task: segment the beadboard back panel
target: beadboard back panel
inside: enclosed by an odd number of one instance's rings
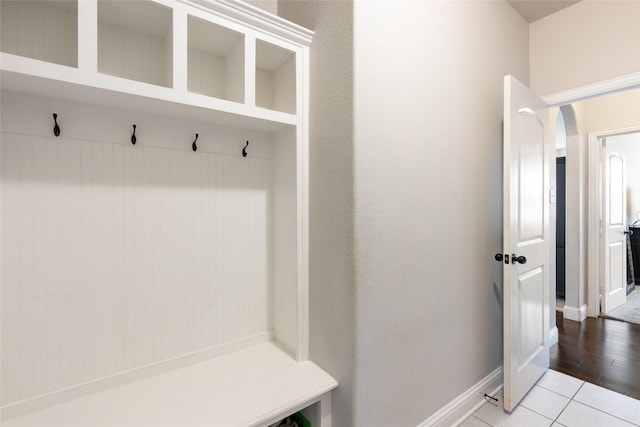
[[[1,51],[21,55],[32,58],[64,65],[76,68],[78,61],[78,22],[77,1],[37,1],[4,0],[0,3],[1,17],[0,33]]]
[[[129,29],[100,22],[98,29],[98,39],[99,43],[98,56],[98,70],[102,73],[162,86],[171,87],[172,83],[171,64],[172,54],[170,40],[152,36]]]
[[[171,87],[173,82],[173,69],[172,54],[173,50],[172,31],[172,10],[156,3],[142,1],[134,2],[126,2],[99,0],[98,5],[98,72],[157,85]]]
[[[185,130],[197,125],[100,108],[3,93],[1,155],[2,406],[209,348],[268,333],[272,330],[273,170],[269,135],[253,134],[248,157],[241,157],[239,141],[246,135],[236,130],[200,125],[204,147],[193,153]],[[127,117],[140,125],[136,146],[127,141],[132,128],[123,129]],[[58,109],[61,137],[53,137],[51,116],[43,111]],[[220,152],[213,152],[212,134],[220,136]]]

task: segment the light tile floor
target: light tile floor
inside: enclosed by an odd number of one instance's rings
[[[459,427],[494,426],[533,427],[537,426],[568,427],[615,427],[640,426],[640,401],[549,369],[513,412],[509,415],[503,411],[502,395],[498,396],[499,402],[487,402],[470,417],[462,423]]]

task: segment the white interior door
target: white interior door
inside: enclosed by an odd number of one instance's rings
[[[625,169],[624,159],[617,153],[606,154],[606,141],[603,141],[603,151],[605,160],[603,164],[604,187],[603,192],[604,205],[603,237],[602,241],[604,245],[602,252],[604,257],[603,281],[604,285],[601,291],[602,296],[601,311],[606,313],[626,302],[626,287],[627,283],[626,276],[627,249],[625,232],[626,228],[625,216],[626,212]]]
[[[550,248],[549,229],[549,162],[552,146],[548,126],[549,109],[546,103],[531,92],[528,88],[511,76],[506,76],[504,83],[504,281],[504,410],[512,411],[549,366],[549,252]]]

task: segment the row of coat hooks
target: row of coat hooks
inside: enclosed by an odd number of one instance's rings
[[[54,125],[53,132],[56,137],[59,137],[61,130],[57,122],[58,115],[55,113],[53,113]],[[137,141],[136,133],[136,124],[132,124],[133,130],[131,137],[131,141],[132,145],[135,145]],[[194,141],[192,143],[191,147],[194,152],[198,150],[197,141],[199,134],[196,132]],[[248,154],[246,150],[249,144],[249,141],[245,141],[247,142],[242,150],[242,156],[246,158]]]

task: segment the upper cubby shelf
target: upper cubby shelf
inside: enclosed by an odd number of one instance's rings
[[[216,24],[189,15],[188,20],[188,91],[237,102],[244,102],[245,96],[244,80],[245,46],[245,40],[244,35]]]
[[[298,86],[312,32],[240,1],[230,0],[137,0],[120,1],[103,0],[0,0],[1,32],[0,70],[3,90],[21,91],[43,95],[129,108],[151,109],[181,116],[223,122],[245,127],[272,130],[299,123],[302,112],[298,106],[305,92]]]
[[[151,1],[122,1],[98,0],[98,71],[102,73],[166,87],[172,87],[173,81],[173,66],[172,9]]]
[[[278,111],[294,114],[296,113],[296,70],[295,53],[289,50],[282,48],[258,39],[256,46],[256,106],[263,107]]]
[[[77,67],[78,61],[78,7],[77,0],[47,1],[0,0],[1,24],[0,51],[71,67]]]

